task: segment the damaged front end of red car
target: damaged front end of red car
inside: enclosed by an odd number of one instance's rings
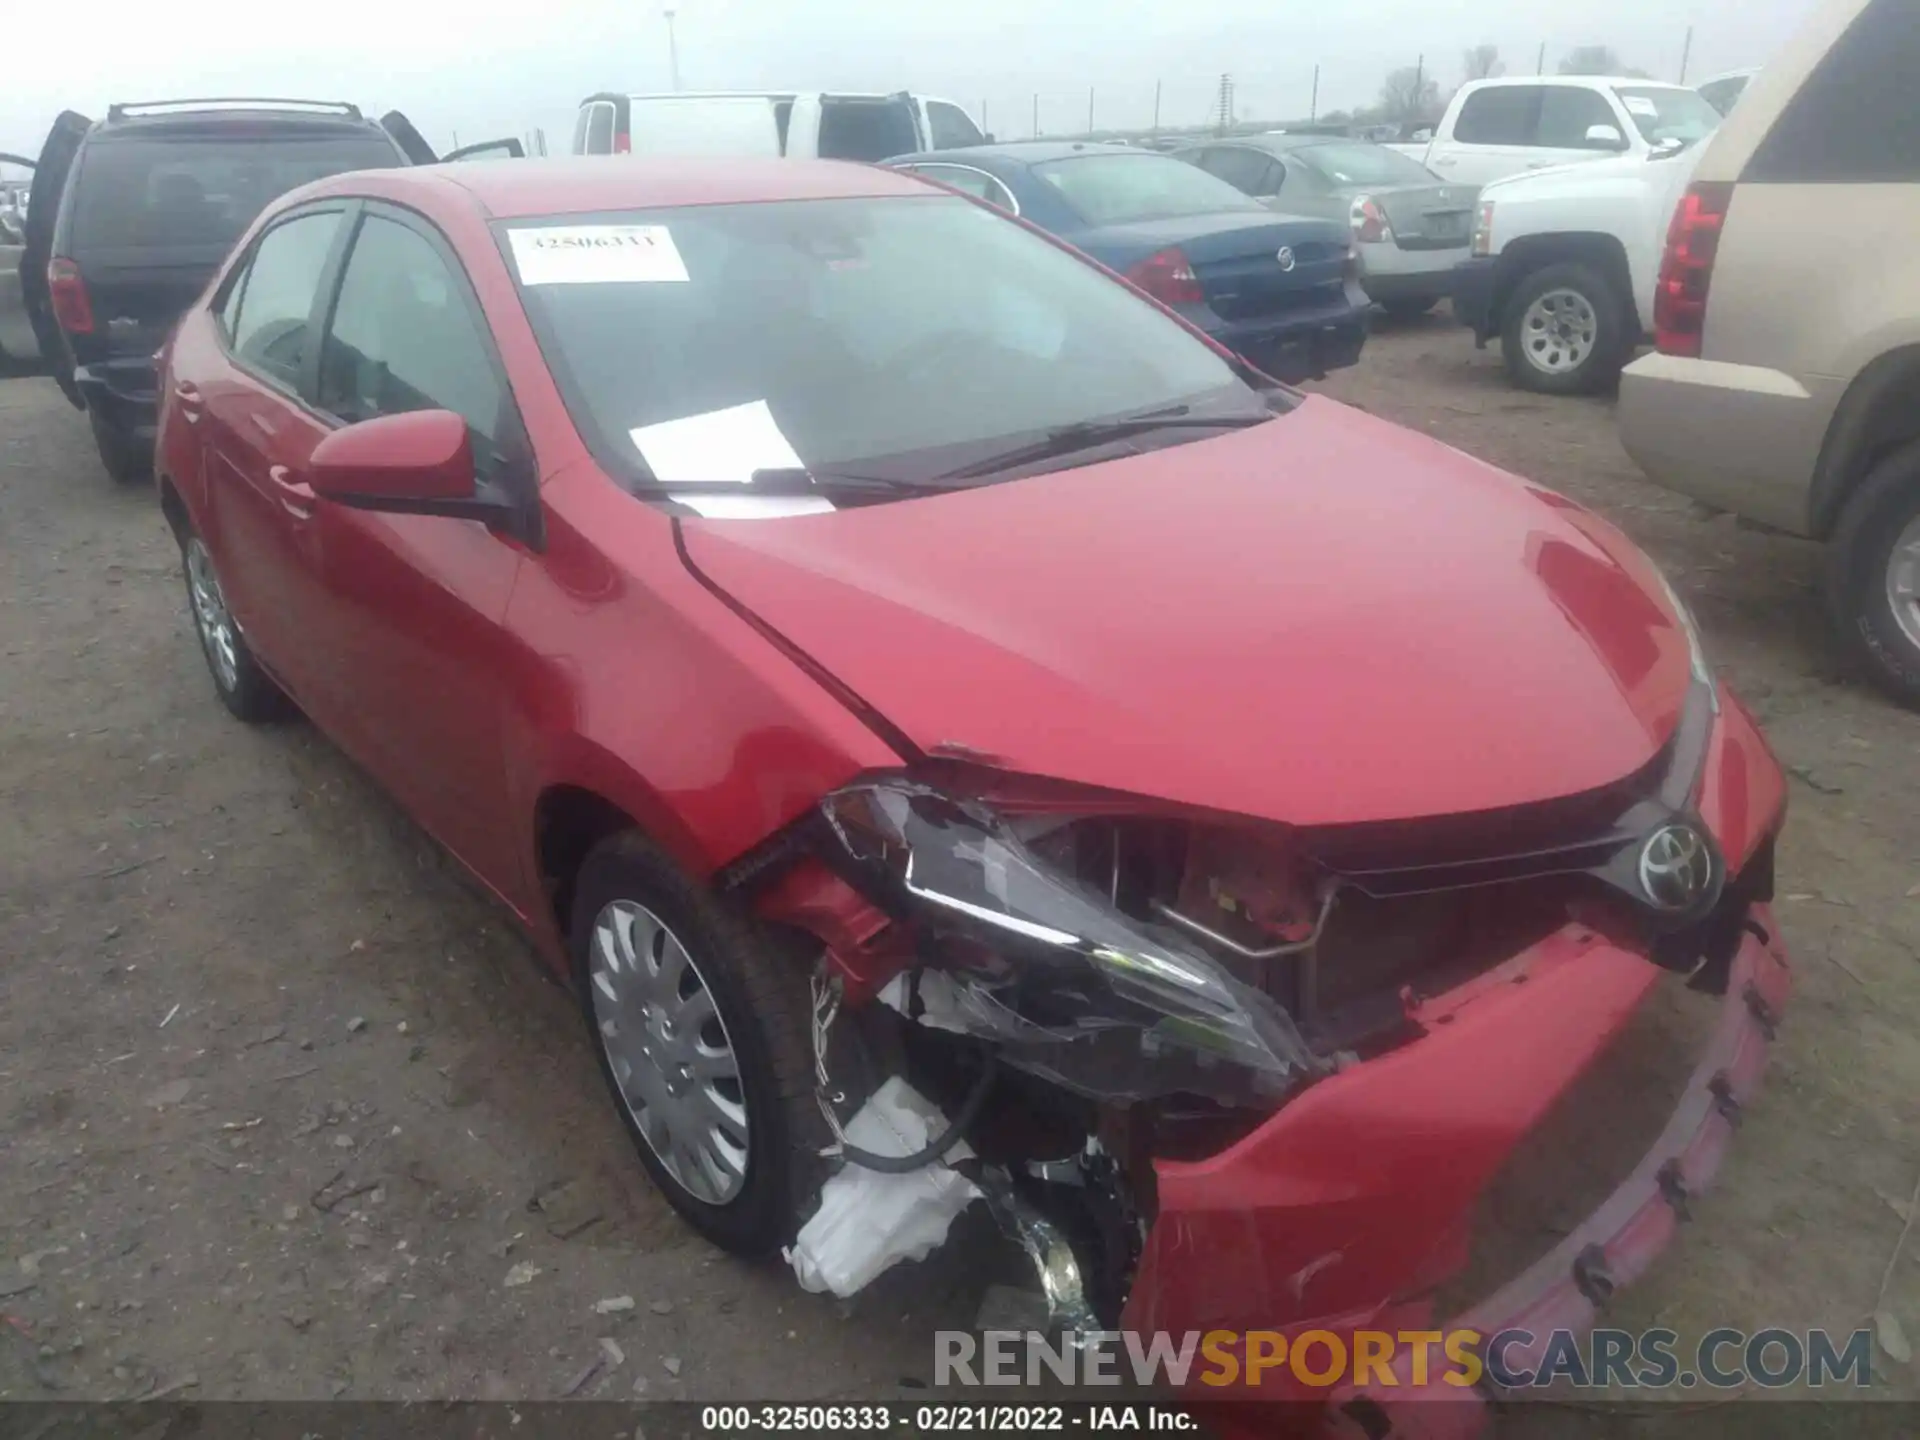
[[[931,1107],[899,1144],[959,1176],[1031,1255],[1058,1326],[1171,1333],[1540,1328],[1583,1328],[1611,1292],[1640,1274],[1716,1169],[1727,1133],[1752,1092],[1789,984],[1769,905],[1785,791],[1778,768],[1746,712],[1697,669],[1677,728],[1649,766],[1604,790],[1505,811],[1305,830],[1008,775],[976,762],[940,758],[852,783],[718,877],[769,923],[805,931],[821,944],[814,1033],[820,1104],[846,1156],[867,1155],[851,1128],[881,1079],[898,1076]],[[1504,1163],[1664,982],[1723,996],[1723,1017],[1659,1140],[1587,1222],[1519,1278],[1461,1314],[1441,1314],[1437,1295],[1465,1264],[1474,1207]],[[1422,1385],[1397,1354],[1365,1384],[1309,1385],[1284,1374],[1199,1398],[1326,1402],[1327,1423],[1370,1435],[1473,1432],[1481,1392]],[[859,1264],[833,1278],[811,1251],[794,1262],[814,1289],[861,1284]],[[883,1225],[865,1234],[880,1268],[939,1240],[922,1232],[893,1253]]]

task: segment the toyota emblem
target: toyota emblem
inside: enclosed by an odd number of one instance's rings
[[[1283,246],[1277,252],[1276,259],[1282,272],[1291,272],[1295,267],[1296,261],[1294,253],[1291,247]]]
[[[1638,878],[1642,889],[1651,904],[1665,911],[1684,911],[1700,900],[1712,884],[1714,869],[1712,853],[1706,838],[1690,824],[1670,823],[1653,832],[1645,841],[1638,860]]]

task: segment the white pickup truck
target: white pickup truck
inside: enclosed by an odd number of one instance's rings
[[[1391,147],[1412,157],[1446,181],[1481,186],[1526,171],[1617,156],[1646,157],[1669,138],[1696,139],[1718,122],[1718,112],[1695,90],[1645,79],[1585,76],[1508,77],[1470,82],[1454,94],[1431,139],[1423,145],[1397,144]]]
[[[1608,387],[1650,329],[1655,289],[1668,226],[1719,114],[1690,90],[1698,107],[1667,107],[1660,141],[1637,153],[1525,173],[1486,185],[1479,197],[1469,255],[1453,272],[1453,309],[1482,346],[1498,335],[1509,376],[1521,388],[1550,393],[1585,393]]]

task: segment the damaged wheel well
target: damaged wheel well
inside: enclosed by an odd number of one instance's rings
[[[571,911],[577,877],[583,861],[598,843],[612,835],[641,828],[623,809],[593,791],[563,784],[544,791],[536,805],[534,828],[538,873],[560,935],[570,934]]]

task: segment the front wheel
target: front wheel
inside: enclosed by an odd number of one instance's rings
[[[1552,394],[1583,394],[1604,389],[1616,379],[1631,346],[1626,336],[1625,303],[1614,286],[1600,271],[1579,262],[1548,265],[1523,278],[1506,303],[1502,336],[1504,361],[1511,380],[1523,389]]]
[[[814,1097],[809,983],[806,970],[639,835],[631,832],[602,841],[582,864],[575,889],[570,941],[577,984],[601,1069],[644,1166],[672,1205],[710,1241],[736,1254],[764,1254],[790,1241],[825,1172],[820,1152],[829,1137]]]
[[[1898,450],[1874,467],[1844,507],[1827,554],[1826,589],[1830,612],[1848,646],[1876,682],[1903,704],[1920,709],[1920,442]]]

